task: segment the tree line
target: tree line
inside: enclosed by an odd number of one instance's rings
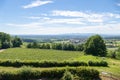
[[[87,54],[88,54],[96,56],[105,56],[107,55],[107,51],[105,43],[103,39],[100,35],[94,35],[90,37],[89,37],[85,43],[83,44],[77,44],[77,45],[70,43],[44,43],[40,44],[36,42],[30,43],[28,43],[27,48],[34,48],[45,49],[49,49],[62,50],[77,51],[84,51],[86,55]],[[6,33],[2,32],[0,32],[0,49],[3,49],[15,47],[19,47],[23,44],[22,40],[18,37],[17,36],[13,37]]]
[[[96,56],[106,56],[107,55],[107,51],[105,43],[103,39],[100,35],[94,35],[90,37],[89,37],[85,43],[84,44],[80,44],[76,45],[71,43],[44,43],[40,44],[36,42],[30,43],[27,45],[27,48],[34,48],[45,49],[49,49],[62,50],[77,51],[84,51],[86,55],[87,54],[88,54]]]
[[[49,49],[62,50],[75,51],[83,51],[84,48],[82,47],[84,47],[83,44],[79,44],[77,45],[70,43],[43,43],[31,42],[33,43],[29,43],[27,46],[27,48],[34,48],[45,49]]]
[[[16,36],[14,37],[13,37],[6,33],[2,32],[0,32],[0,49],[5,49],[13,47],[20,47],[21,44],[22,46],[22,40]]]

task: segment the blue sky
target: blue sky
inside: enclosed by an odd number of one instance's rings
[[[88,33],[107,34],[120,34],[120,0],[0,0],[0,32],[5,32],[11,34],[56,34],[75,33]]]

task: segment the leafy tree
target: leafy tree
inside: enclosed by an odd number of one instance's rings
[[[84,49],[84,44],[80,44],[76,45],[76,51],[83,51]]]
[[[2,48],[4,49],[11,48],[12,47],[12,43],[7,41],[6,39],[6,41],[2,43]]]
[[[117,50],[119,53],[120,51],[120,45]]]
[[[32,48],[32,44],[30,42],[27,46],[27,48]]]
[[[37,42],[33,42],[32,44],[32,48],[38,48],[39,46]]]
[[[16,36],[13,40],[12,43],[14,48],[15,47],[20,47],[22,44],[22,40]]]
[[[75,46],[73,44],[69,43],[65,43],[64,45],[63,43],[63,50],[68,50],[72,51],[75,50]]]
[[[38,48],[43,49],[50,49],[50,44],[46,43],[40,44],[40,47]]]
[[[91,54],[97,56],[106,56],[107,52],[106,50],[106,46],[103,39],[100,35],[93,35],[95,36],[91,36],[90,39],[89,37],[85,44],[84,52],[87,54]]]
[[[5,42],[6,41],[10,42],[11,40],[11,39],[10,35],[6,33],[0,32],[0,39],[1,43]]]
[[[62,50],[62,43],[54,43],[52,46],[52,48],[58,50]]]
[[[51,49],[50,44],[46,43],[45,45],[45,49],[50,49],[50,47]]]
[[[1,41],[0,40],[0,50],[2,47]]]

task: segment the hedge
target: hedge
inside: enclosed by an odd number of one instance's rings
[[[0,80],[29,80],[40,79],[45,78],[49,79],[58,78],[56,79],[60,80],[64,74],[65,70],[66,72],[66,68],[59,69],[55,69],[54,67],[54,69],[46,70],[38,71],[40,70],[35,70],[25,67],[15,72],[0,72]],[[82,68],[67,68],[67,70],[71,72],[71,74],[76,75],[81,79],[84,80],[93,80],[93,79],[95,80],[99,78],[99,72],[97,70]]]
[[[88,64],[90,66],[108,66],[108,63],[105,61],[96,62],[94,61],[89,61]]]
[[[58,67],[71,66],[75,66],[73,67],[80,66],[108,66],[108,63],[104,61],[98,62],[89,61],[88,63],[79,61],[74,61],[70,62],[66,61],[61,62],[53,61],[40,61],[42,62],[38,61],[23,61],[13,60],[15,61],[11,60],[7,60],[3,61],[1,59],[0,64],[0,66],[9,66],[16,67],[27,66],[40,67]]]

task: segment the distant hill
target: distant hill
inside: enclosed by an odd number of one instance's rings
[[[67,34],[63,34],[51,35],[16,35],[18,36],[24,40],[31,41],[36,41],[34,40],[41,41],[39,40],[49,41],[51,39],[63,40],[68,39],[86,39],[91,36],[96,34],[94,33],[71,33]],[[120,39],[120,35],[108,34],[98,34],[101,35],[103,38],[108,39]],[[14,34],[13,36],[15,36]]]

